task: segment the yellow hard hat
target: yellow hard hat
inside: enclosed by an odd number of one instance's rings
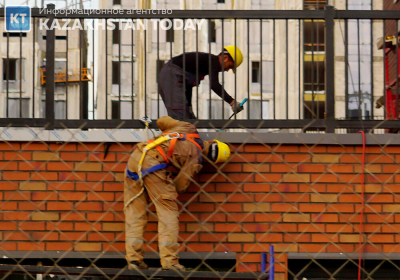
[[[230,150],[228,145],[224,143],[214,139],[212,142],[213,142],[210,147],[209,154],[209,158],[216,163],[222,163],[227,161],[230,156]]]
[[[236,60],[236,67],[238,67],[242,64],[243,60],[243,56],[241,50],[239,48],[232,45],[233,46],[227,46],[223,48],[230,54],[230,55],[235,62]],[[232,70],[235,74],[235,68],[234,68]],[[237,59],[236,57],[237,54]]]

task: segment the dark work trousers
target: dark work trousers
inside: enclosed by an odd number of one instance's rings
[[[176,65],[171,62],[167,62],[162,69],[159,74],[158,82],[159,92],[166,107],[169,116],[177,120],[190,119],[194,119],[196,118],[189,106],[191,107],[192,88],[193,88],[196,82],[195,74],[190,73],[185,70],[185,82],[184,79],[184,73],[183,69]],[[184,87],[184,82],[185,84],[185,90]]]

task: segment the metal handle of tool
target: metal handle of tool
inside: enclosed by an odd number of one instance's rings
[[[242,102],[241,102],[239,106],[242,107],[243,107],[243,106],[248,100],[248,98],[244,98]],[[236,114],[238,113],[234,113],[229,117],[228,121],[229,120]]]
[[[152,122],[150,118],[146,116],[145,117],[140,119],[140,120],[144,125],[145,123],[145,129],[146,141],[148,141],[148,132],[149,126]]]

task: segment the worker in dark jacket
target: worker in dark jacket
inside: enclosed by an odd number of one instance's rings
[[[228,103],[231,107],[234,113],[238,113],[244,108],[225,91],[219,81],[219,72],[232,70],[235,74],[235,62],[237,67],[242,63],[243,57],[240,49],[234,46],[227,46],[218,56],[207,53],[199,52],[189,52],[173,58],[161,69],[158,80],[159,92],[168,111],[168,115],[175,119],[179,120],[196,118],[192,109],[192,88],[198,85],[205,76],[209,75],[211,89]]]

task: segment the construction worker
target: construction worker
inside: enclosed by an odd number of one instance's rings
[[[206,157],[215,163],[225,162],[230,157],[230,151],[227,145],[216,140],[208,142],[200,139],[195,126],[186,122],[175,120],[168,116],[158,119],[157,124],[162,133],[147,142],[137,144],[129,159],[124,182],[124,208],[126,223],[126,259],[131,270],[145,269],[149,267],[143,262],[144,252],[144,239],[143,235],[146,227],[149,205],[154,204],[156,209],[158,220],[158,243],[162,268],[166,270],[174,270],[185,271],[184,267],[179,264],[178,253],[178,236],[179,232],[178,219],[179,214],[176,200],[179,193],[185,192],[192,180],[193,176],[201,170],[202,156]],[[175,178],[171,178],[170,173],[166,169],[170,164],[180,171]],[[150,197],[151,203],[147,202]]]
[[[196,119],[192,109],[192,88],[198,85],[205,76],[209,75],[211,89],[228,103],[231,107],[234,113],[238,113],[244,108],[225,91],[219,81],[219,72],[232,70],[235,74],[235,61],[236,67],[240,66],[243,60],[243,55],[239,48],[232,46],[227,46],[218,56],[207,53],[199,52],[191,52],[183,54],[173,58],[164,66],[160,72],[158,80],[159,92],[167,109],[168,115],[175,119],[183,120],[184,116],[188,119]],[[185,61],[185,67],[182,66]],[[196,72],[198,75],[196,78]]]

